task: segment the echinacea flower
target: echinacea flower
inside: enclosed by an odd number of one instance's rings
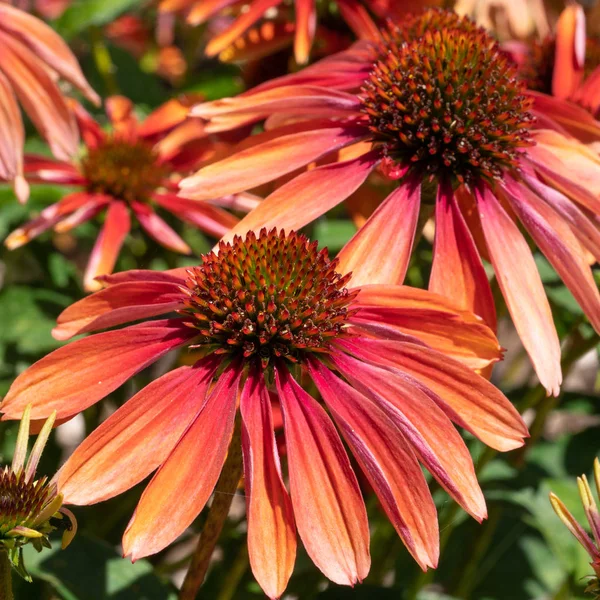
[[[195,364],[170,371],[141,390],[88,437],[60,470],[59,488],[70,504],[91,504],[118,495],[157,470],[143,494],[123,538],[124,553],[135,559],[161,551],[186,529],[203,509],[215,486],[230,444],[238,405],[241,413],[250,561],[256,579],[271,599],[282,595],[296,560],[296,526],[309,556],[330,580],[349,585],[364,579],[370,567],[368,522],[357,480],[340,437],[346,442],[410,553],[423,569],[437,565],[439,548],[435,507],[419,464],[423,464],[456,501],[478,521],[486,517],[486,507],[466,445],[452,424],[458,424],[492,447],[505,452],[522,445],[528,431],[516,410],[493,385],[470,369],[498,360],[500,350],[492,332],[478,317],[455,308],[447,299],[425,291],[399,286],[365,286],[361,290],[346,288],[350,275],[338,273],[336,261],[301,234],[262,230],[220,245],[218,253],[204,255],[200,266],[167,272],[131,271],[104,277],[108,287],[72,305],[59,318],[54,335],[61,339],[134,321],[141,323],[77,340],[43,358],[18,377],[2,403],[3,420],[16,418],[32,400],[35,419],[56,410],[58,418],[69,418],[112,392],[136,373],[175,348],[189,347],[202,354]],[[274,439],[270,391],[277,395],[283,413],[290,492],[289,496]],[[322,396],[323,404],[304,390],[301,376],[311,378]],[[179,316],[151,321],[147,318],[174,311]]]
[[[480,315],[494,329],[496,316],[491,291],[481,258],[490,260],[512,318],[542,384],[555,395],[561,383],[560,347],[551,312],[529,245],[517,226],[519,220],[569,288],[596,329],[600,332],[600,296],[589,265],[587,251],[600,258],[600,231],[593,219],[600,215],[600,160],[588,147],[555,131],[533,129],[531,102],[509,59],[483,29],[451,12],[431,10],[383,30],[380,44],[362,43],[296,73],[265,84],[238,97],[209,102],[193,108],[191,114],[205,119],[208,131],[226,130],[265,120],[266,131],[245,141],[239,150],[181,182],[181,196],[198,199],[250,189],[317,162],[317,166],[295,176],[270,195],[227,235],[273,226],[294,229],[304,226],[353,194],[376,168],[396,187],[339,254],[341,270],[353,273],[352,285],[402,282],[408,265],[419,214],[423,181],[437,183],[435,206],[436,234],[429,289],[455,300],[462,308]]]
[[[52,227],[63,233],[105,211],[106,217],[90,256],[84,278],[86,290],[98,289],[97,276],[112,272],[122,245],[131,228],[130,213],[134,215],[144,231],[159,244],[173,251],[187,254],[191,250],[180,237],[154,210],[156,206],[218,238],[236,224],[238,219],[220,207],[210,203],[189,201],[176,196],[177,182],[185,174],[215,152],[215,145],[203,133],[199,122],[185,121],[187,110],[185,99],[168,101],[139,124],[134,115],[132,103],[124,97],[117,96],[106,99],[106,108],[113,132],[106,132],[77,104],[76,113],[86,149],[80,159],[71,163],[57,161],[34,155],[26,156],[25,172],[32,181],[81,186],[81,191],[75,191],[42,211],[39,216],[12,232],[4,242],[7,247],[14,250]],[[231,205],[231,201],[223,199],[225,203]]]
[[[555,512],[561,520],[589,555],[592,560],[591,565],[595,574],[585,591],[593,594],[595,598],[600,598],[600,515],[591,489],[586,476],[582,475],[577,480],[579,492],[584,509],[593,537],[591,538],[585,530],[576,520],[561,500],[551,491],[550,496],[550,501]],[[594,461],[594,476],[597,494],[600,498],[600,462],[597,457]]]
[[[11,563],[17,572],[27,580],[31,580],[23,561],[23,547],[30,542],[39,553],[44,547],[51,548],[48,537],[51,532],[59,528],[63,529],[62,548],[66,548],[76,534],[77,524],[72,512],[62,506],[63,496],[58,492],[56,482],[45,477],[35,479],[36,469],[55,420],[55,413],[51,414],[42,427],[28,459],[26,463],[31,406],[27,406],[23,412],[11,466],[4,466],[0,471],[0,552],[6,552]]]
[[[68,160],[76,153],[79,139],[75,120],[57,81],[60,77],[71,84],[93,102],[99,103],[98,97],[88,84],[72,52],[58,34],[37,18],[8,4],[0,3],[0,118],[0,181],[12,182],[17,196],[22,203],[28,198],[28,187],[23,177],[23,159],[24,129],[19,108],[19,102],[42,136],[47,140],[54,155],[61,160]]]
[[[232,24],[223,31],[211,39],[206,48],[206,52],[208,56],[226,55],[230,48],[235,47],[246,32],[271,10],[286,11],[283,0],[250,0],[244,3],[237,0],[161,0],[159,10],[166,12],[178,12],[185,11],[187,22],[192,25],[199,25],[224,12],[234,11],[236,17]],[[283,43],[287,45],[287,41],[293,34],[294,40],[294,50],[296,61],[301,64],[308,62],[316,30],[318,13],[318,0],[294,0],[295,19],[272,20],[267,32],[262,32],[262,43],[272,51]],[[413,0],[336,0],[335,4],[340,14],[357,36],[362,39],[374,39],[377,35],[376,20],[409,10],[423,4],[429,4],[433,2],[420,2]]]

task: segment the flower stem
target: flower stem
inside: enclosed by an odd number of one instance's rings
[[[92,54],[96,67],[102,78],[106,87],[107,92],[111,95],[118,95],[119,89],[115,77],[115,67],[112,61],[109,51],[105,44],[102,32],[100,28],[95,26],[90,28],[90,35],[92,50]]]
[[[225,463],[219,479],[216,485],[213,500],[197,546],[192,556],[191,562],[179,595],[179,600],[194,600],[204,580],[215,547],[228,515],[231,504],[239,483],[242,473],[241,425],[238,418]]]
[[[0,600],[13,600],[12,579],[11,566],[7,551],[0,551]]]

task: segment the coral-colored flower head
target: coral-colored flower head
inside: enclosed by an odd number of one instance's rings
[[[49,27],[34,16],[4,3],[0,4],[0,115],[0,180],[13,182],[16,195],[22,203],[28,198],[28,187],[23,177],[23,156],[24,130],[19,108],[19,102],[43,137],[47,140],[54,155],[66,161],[76,153],[78,144],[78,132],[74,117],[56,81],[61,78],[70,83],[92,101],[98,103],[98,98],[87,82],[73,54],[63,40]]]
[[[48,355],[18,377],[1,405],[5,420],[18,417],[31,400],[35,419],[56,409],[60,418],[69,418],[110,393],[136,373],[176,347],[194,348],[202,358],[164,375],[139,392],[84,441],[61,470],[58,486],[69,503],[90,504],[118,495],[157,470],[143,494],[123,539],[125,553],[137,558],[161,551],[189,526],[204,507],[213,490],[227,454],[238,408],[241,416],[248,519],[248,541],[252,570],[269,597],[281,597],[292,571],[296,552],[296,526],[309,556],[328,578],[343,585],[363,580],[369,570],[369,528],[359,485],[341,439],[345,441],[408,549],[422,568],[436,566],[439,552],[435,507],[419,464],[423,464],[456,501],[479,521],[487,512],[468,451],[453,422],[502,452],[521,446],[528,431],[512,404],[490,383],[468,367],[482,367],[499,358],[499,348],[492,332],[478,317],[455,308],[447,299],[429,292],[398,286],[365,286],[360,290],[347,287],[349,275],[340,273],[337,262],[300,234],[264,230],[220,245],[218,253],[205,254],[199,267],[168,272],[132,271],[106,277],[107,288],[71,306],[60,317],[55,333],[60,339],[137,320],[142,323],[80,339]],[[282,408],[287,452],[287,478],[279,459],[274,438],[270,390],[277,395]],[[307,393],[300,382],[311,378],[323,401]],[[154,321],[147,318],[174,311],[178,316]]]
[[[230,56],[243,57],[251,53],[255,55],[268,53],[288,45],[293,38],[295,58],[300,65],[308,61],[317,28],[318,9],[316,0],[294,0],[294,11],[289,10],[282,0],[250,0],[244,3],[237,0],[161,0],[160,10],[167,12],[185,11],[187,23],[198,25],[219,15],[235,14],[233,22],[223,31],[211,39],[207,46],[206,51],[209,56],[219,55],[224,59],[230,60]],[[382,18],[400,14],[434,2],[407,0],[336,0],[337,9],[342,17],[360,39],[376,39],[378,35],[376,21]],[[248,30],[262,20],[269,12],[277,14],[273,17],[247,35]],[[260,53],[256,46],[260,46],[264,49]]]
[[[249,189],[317,162],[317,167],[297,175],[269,196],[229,234],[272,225],[294,229],[305,225],[357,191],[375,169],[397,186],[340,253],[340,268],[353,272],[352,284],[403,282],[419,216],[422,183],[433,181],[438,185],[435,203],[436,235],[430,289],[454,299],[460,306],[482,316],[493,329],[497,318],[482,258],[490,261],[516,327],[544,387],[556,394],[561,383],[560,348],[550,309],[529,245],[516,223],[520,221],[566,283],[596,329],[600,331],[600,297],[587,260],[587,251],[600,258],[600,232],[594,220],[599,214],[600,161],[597,155],[573,138],[556,131],[535,129],[530,99],[509,58],[483,29],[451,12],[431,10],[398,24],[390,24],[382,33],[381,43],[358,42],[353,48],[323,60],[299,72],[265,84],[238,97],[198,105],[191,112],[207,121],[207,130],[224,130],[264,120],[266,131],[245,142],[242,150],[182,181],[182,196],[196,199]],[[239,174],[234,181],[228,175],[233,169]]]
[[[84,277],[84,284],[87,290],[99,289],[97,276],[112,272],[122,245],[130,229],[130,214],[134,215],[144,231],[161,245],[176,252],[190,253],[189,247],[157,213],[154,208],[160,208],[216,237],[220,237],[238,222],[236,217],[214,204],[185,200],[176,196],[177,183],[180,178],[215,152],[215,145],[205,136],[199,121],[184,121],[188,109],[184,101],[172,100],[160,107],[140,124],[134,116],[132,103],[124,97],[111,97],[105,102],[113,130],[107,133],[78,105],[76,111],[81,132],[86,148],[81,158],[73,162],[61,162],[34,155],[25,156],[25,173],[33,181],[74,185],[82,188],[43,210],[39,216],[11,233],[4,243],[11,249],[19,247],[52,227],[63,232],[71,229],[103,212],[106,218],[91,254]],[[231,199],[222,199],[222,203],[231,205]]]

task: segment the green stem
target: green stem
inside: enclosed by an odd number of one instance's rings
[[[117,95],[120,91],[114,75],[116,69],[112,61],[109,51],[104,42],[102,30],[98,27],[90,27],[90,36],[92,49],[92,53],[95,64],[104,82],[107,91],[109,95]]]
[[[242,473],[241,425],[238,418],[224,466],[216,486],[212,503],[197,546],[192,556],[191,562],[179,595],[179,600],[194,600],[205,578],[206,573],[217,542],[228,515],[231,504],[239,483]]]
[[[0,600],[13,600],[12,579],[11,566],[7,551],[0,551]]]

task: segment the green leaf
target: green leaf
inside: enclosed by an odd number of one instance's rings
[[[138,0],[86,0],[82,1],[73,2],[55,23],[55,28],[60,35],[67,40],[73,37],[92,25],[100,26],[110,22],[116,18],[122,13],[138,4]]]

